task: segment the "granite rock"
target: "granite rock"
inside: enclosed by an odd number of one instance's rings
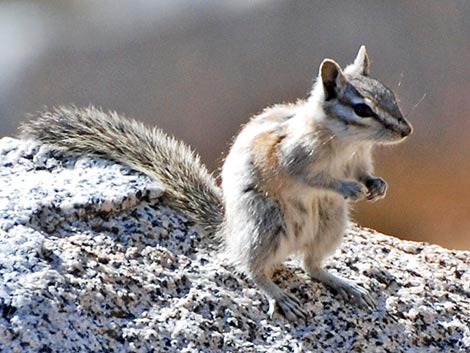
[[[327,264],[328,270],[359,282],[371,290],[378,304],[377,311],[356,307],[343,301],[323,285],[309,279],[294,259],[279,267],[274,280],[301,301],[309,315],[308,323],[290,323],[282,317],[267,319],[267,301],[250,281],[235,273],[212,248],[210,241],[178,211],[167,207],[163,198],[164,186],[122,165],[101,158],[59,154],[33,142],[2,138],[0,146],[0,352],[9,352],[470,352],[470,251],[450,251],[434,245],[405,241],[351,224],[342,247]]]

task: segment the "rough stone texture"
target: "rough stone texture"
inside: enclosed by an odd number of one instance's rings
[[[222,257],[209,250],[209,241],[179,213],[166,207],[161,198],[163,187],[126,167],[98,158],[62,156],[34,143],[5,138],[0,143],[0,352],[470,352],[470,252],[446,250],[437,246],[404,241],[351,225],[343,246],[328,263],[330,270],[356,280],[371,288],[378,303],[377,312],[355,307],[342,301],[321,284],[309,280],[293,259],[275,273],[276,282],[299,298],[311,316],[308,324],[292,324],[280,317],[270,321],[266,316],[267,302],[252,283],[232,272]]]

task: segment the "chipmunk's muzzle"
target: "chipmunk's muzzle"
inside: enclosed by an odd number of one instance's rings
[[[402,138],[405,138],[412,134],[413,130],[413,128],[411,124],[404,118],[400,118],[399,121],[399,132]]]

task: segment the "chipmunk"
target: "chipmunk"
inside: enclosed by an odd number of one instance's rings
[[[375,308],[375,301],[366,289],[351,281],[335,276],[322,268],[322,262],[337,249],[341,243],[348,219],[349,203],[361,199],[376,200],[385,196],[387,185],[383,179],[372,175],[371,149],[374,145],[398,143],[413,132],[410,123],[403,117],[393,92],[378,81],[369,76],[369,61],[366,49],[363,45],[352,64],[343,69],[334,60],[326,59],[321,63],[318,77],[308,98],[293,104],[274,105],[255,116],[244,126],[231,147],[222,168],[220,188],[196,155],[188,146],[157,129],[148,129],[142,124],[113,113],[107,114],[93,108],[60,107],[20,126],[20,137],[36,139],[57,149],[104,156],[125,164],[163,183],[166,187],[166,196],[171,205],[181,210],[191,219],[221,241],[221,247],[237,270],[247,275],[268,299],[270,317],[278,310],[289,320],[307,319],[307,315],[296,298],[280,289],[271,279],[273,268],[294,253],[302,255],[304,269],[313,278],[336,290],[339,294],[360,304]]]

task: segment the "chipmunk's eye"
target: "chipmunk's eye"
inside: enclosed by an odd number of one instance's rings
[[[359,116],[364,118],[366,117],[370,117],[374,116],[374,112],[372,110],[368,105],[363,103],[360,103],[353,106],[353,107],[355,114]]]

